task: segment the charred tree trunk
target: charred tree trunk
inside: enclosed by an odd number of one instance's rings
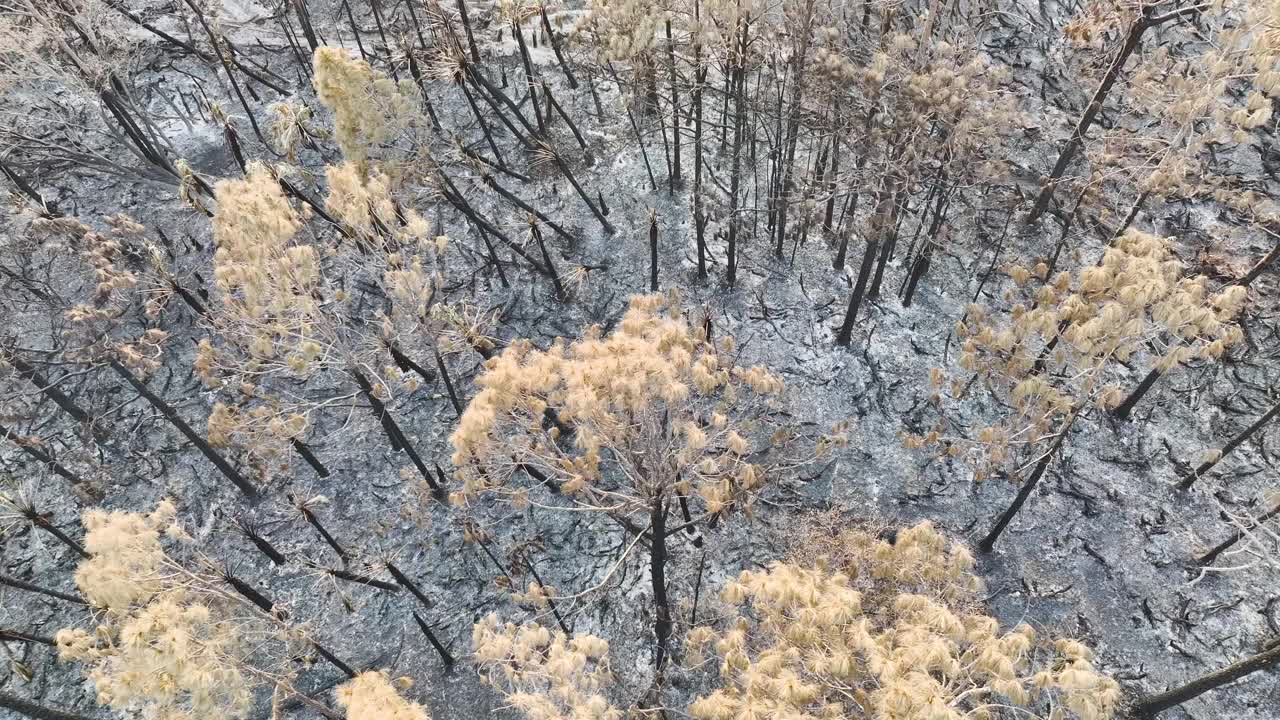
[[[981,552],[988,553],[993,551],[995,543],[1003,532],[1025,503],[1063,444],[1082,408],[1078,407],[1073,409],[1050,447],[1037,463],[1032,473],[1022,485],[1012,504],[1000,517],[991,530],[978,545]]]
[[[1215,465],[1232,452],[1273,419],[1280,415],[1280,401],[1249,426],[1235,436],[1222,447],[1219,456],[1215,459],[1201,463],[1189,476],[1180,483],[1179,488],[1184,490],[1189,488],[1195,480],[1206,473]]]
[[[656,219],[656,211],[651,209],[649,215],[649,227],[648,231],[650,258],[650,275],[649,288],[650,292],[657,292],[659,288],[658,267],[658,227]]]
[[[39,513],[32,507],[23,508],[22,514],[32,525],[45,531],[52,535],[64,545],[74,551],[83,559],[87,559],[91,557],[80,544],[72,539],[53,523],[46,514]]]
[[[418,613],[414,612],[413,616],[417,625],[439,656],[446,668],[452,667],[456,661],[436,636],[429,626]]]
[[[851,334],[863,299],[879,245],[878,240],[873,236],[868,239],[868,242],[854,287],[851,294],[849,303],[844,320],[839,330],[836,341],[837,345],[848,346],[851,341]]]
[[[1249,529],[1241,528],[1237,529],[1230,538],[1229,538],[1195,559],[1195,565],[1207,565],[1212,563],[1224,552],[1246,537],[1248,531],[1261,526],[1280,514],[1280,502],[1275,507],[1251,520]]]
[[[594,165],[595,159],[587,141],[577,125],[555,98],[545,81],[542,86],[543,93],[549,104],[568,126],[583,153],[588,166]]]
[[[1111,411],[1113,416],[1122,420],[1127,420],[1134,407],[1162,375],[1161,371],[1157,369],[1152,369],[1122,403]]]
[[[532,215],[550,227],[558,234],[571,243],[576,242],[575,238],[564,228],[555,222],[549,217],[508,190],[497,183],[495,178],[490,173],[482,172],[481,177],[482,181],[499,195],[519,208]]]
[[[674,44],[671,21],[667,19],[665,23],[669,76],[671,91],[672,121],[673,167],[672,171],[674,184],[678,185],[682,183],[681,150],[681,135],[679,89],[677,81]]]
[[[252,500],[258,499],[258,490],[246,479],[202,437],[187,424],[168,403],[153,393],[127,368],[115,359],[111,359],[109,364],[114,371],[124,379],[188,440],[229,480],[245,495]]]
[[[341,560],[344,566],[350,563],[350,557],[347,552],[326,529],[312,510],[304,505],[300,505],[298,508],[305,521],[315,529],[321,536],[325,543],[331,547]]]
[[[63,711],[33,703],[6,692],[0,692],[0,708],[4,708],[25,717],[32,718],[36,720],[99,720],[93,716]]]
[[[742,18],[738,46],[734,52],[733,88],[732,93],[734,101],[733,138],[730,184],[730,201],[727,252],[727,270],[726,279],[729,287],[733,287],[736,283],[738,252],[737,242],[740,231],[740,219],[738,215],[738,194],[740,183],[741,152],[745,127],[745,55],[749,33],[750,17],[749,13]]]
[[[51,456],[33,444],[19,440],[19,436],[4,425],[0,425],[0,437],[12,438],[19,448],[38,462],[46,466],[60,476],[66,479],[73,485],[84,485],[84,480],[57,461]]]
[[[550,254],[547,249],[543,235],[535,220],[530,217],[530,232],[536,241],[542,256],[544,265],[547,268],[549,277],[552,281],[557,299],[563,302],[567,300],[567,295],[561,281]]]
[[[694,141],[693,145],[694,161],[693,215],[698,263],[698,278],[704,281],[707,277],[705,227],[703,208],[702,185],[703,103],[703,86],[705,82],[705,71],[702,67],[702,51],[700,41],[695,33],[693,52],[694,56],[694,81],[693,94],[694,116]],[[694,4],[695,22],[700,22],[700,0],[695,0]]]
[[[544,5],[540,5],[539,9],[543,26],[556,58],[559,66],[564,74],[569,85],[570,89],[578,89],[578,83],[564,55],[558,38],[550,22]]]
[[[9,587],[16,589],[43,595],[71,603],[81,605],[89,605],[86,601],[79,597],[53,590],[47,589],[2,573],[0,573],[0,584]]]
[[[330,472],[327,468],[315,455],[307,444],[295,438],[291,438],[290,443],[295,452],[316,472],[319,477],[325,478],[330,476]]]
[[[56,642],[52,637],[40,636],[16,630],[6,629],[0,629],[0,642],[15,641],[36,644],[40,644],[52,647],[56,647]]]
[[[794,181],[793,177],[795,156],[798,143],[798,135],[805,90],[807,72],[805,68],[810,40],[809,23],[812,19],[813,1],[809,0],[804,5],[805,18],[799,32],[799,47],[791,62],[792,97],[789,104],[786,136],[782,152],[786,153],[782,161],[781,174],[777,193],[776,217],[771,217],[769,227],[776,231],[774,254],[779,258],[783,258],[785,236],[789,206],[788,202]]]
[[[665,567],[667,559],[666,526],[666,507],[663,496],[659,495],[652,503],[650,515],[651,546],[650,559],[650,573],[655,606],[655,634],[657,645],[655,660],[655,666],[658,672],[663,671],[669,651],[669,640],[672,630],[672,620],[665,578]]]
[[[446,365],[436,343],[432,342],[432,347],[434,358],[441,378],[446,388],[447,394],[454,409],[459,419],[463,413],[464,408],[460,401],[449,373]]]
[[[904,189],[897,178],[891,178],[886,194],[887,208],[883,203],[877,211],[877,225],[876,232],[881,235],[879,256],[875,271],[867,293],[870,298],[878,298],[888,261],[893,257],[896,246],[898,221],[901,215]]]
[[[1146,31],[1168,21],[1204,10],[1203,6],[1196,5],[1184,8],[1159,16],[1153,16],[1156,3],[1141,6],[1140,14],[1130,26],[1126,36],[1059,156],[1027,219],[1028,223],[1034,222],[1047,210],[1058,183],[1065,171],[1082,147],[1086,135],[1099,114],[1111,90],[1131,55],[1137,50]]]
[[[48,216],[57,217],[59,214],[55,206],[48,204],[40,193],[36,190],[4,162],[3,158],[0,158],[0,174],[4,175],[13,184]]]
[[[1270,264],[1280,257],[1280,239],[1277,239],[1275,245],[1270,252],[1259,261],[1253,267],[1245,276],[1238,280],[1236,284],[1247,287],[1265,271]]]
[[[1232,682],[1258,671],[1272,667],[1280,662],[1280,644],[1276,644],[1269,649],[1168,691],[1138,701],[1134,707],[1134,714],[1140,717],[1148,718],[1199,696],[1204,693]]]
[[[366,377],[358,369],[350,368],[349,370],[357,382],[363,394],[370,403],[373,413],[377,417],[387,436],[394,451],[404,451],[426,482],[434,488],[434,481],[431,477],[429,470],[412,444],[404,434],[382,401],[374,395],[373,388]]]
[[[477,65],[481,64],[481,58],[474,37],[465,2],[465,0],[456,0],[456,4],[458,9],[461,22],[462,23],[470,52],[472,61]]]

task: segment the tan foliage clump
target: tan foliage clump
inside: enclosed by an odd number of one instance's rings
[[[241,652],[235,626],[214,616],[210,607],[179,591],[168,592],[135,611],[115,627],[100,626],[93,635],[81,629],[62,629],[56,636],[60,659],[84,661],[92,666],[88,676],[97,689],[99,703],[120,711],[146,707],[149,716],[162,720],[193,720],[212,716],[238,718],[246,716],[251,702],[250,684],[232,657]]]
[[[720,661],[721,687],[691,704],[690,713],[695,720],[745,720],[762,717],[857,718],[869,720],[954,720],[1001,717],[1012,705],[1025,718],[1104,720],[1113,717],[1120,699],[1119,684],[1093,667],[1091,651],[1077,641],[1042,642],[1028,625],[1002,633],[995,618],[966,610],[979,583],[972,575],[972,558],[925,523],[903,532],[904,549],[853,531],[844,536],[861,564],[809,567],[778,562],[759,572],[746,571],[723,591],[722,600],[741,609],[726,629],[695,628],[686,643],[696,658],[702,648],[711,647]]]
[[[366,170],[351,161],[324,168],[329,189],[325,202],[325,209],[345,225],[348,232],[359,241],[364,249],[376,248],[388,256],[385,260],[388,264],[397,264],[401,250],[432,241],[430,224],[416,210],[398,205],[392,196],[393,180],[380,170]]]
[[[701,496],[712,514],[734,507],[747,509],[765,484],[765,469],[750,459],[763,448],[753,432],[767,400],[783,389],[782,379],[763,367],[738,367],[727,355],[732,339],[723,339],[719,351],[671,310],[671,300],[661,295],[634,296],[618,330],[603,338],[595,327],[571,345],[559,340],[543,352],[525,340],[515,342],[485,364],[485,372],[475,381],[480,390],[470,402],[450,440],[454,449],[453,461],[464,484],[454,499],[461,503],[483,492],[507,492],[507,480],[519,466],[532,466],[561,484],[564,492],[601,507],[648,510],[650,502],[669,490]],[[545,414],[551,408],[574,430],[571,438],[561,438],[558,427],[544,428]]]
[[[338,687],[335,693],[337,702],[346,712],[347,720],[430,720],[428,713],[420,704],[407,701],[398,692],[384,672],[367,671]],[[395,682],[403,687],[408,687],[407,678],[400,678]]]
[[[216,248],[213,260],[218,299],[210,314],[216,341],[205,339],[198,344],[194,366],[197,375],[209,388],[229,388],[233,395],[215,405],[207,426],[211,444],[224,447],[234,441],[266,457],[278,456],[287,440],[300,437],[308,426],[306,404],[281,400],[264,391],[272,377],[307,377],[325,364],[334,344],[332,326],[321,306],[323,281],[317,249],[296,237],[303,224],[268,168],[254,163],[244,179],[220,181],[216,186],[217,210],[213,218],[213,235]]]
[[[273,103],[267,107],[272,119],[270,129],[271,139],[278,152],[284,155],[290,163],[297,162],[297,154],[302,145],[313,137],[327,137],[327,131],[312,124],[312,109],[295,99],[289,101]]]
[[[367,62],[353,58],[347,50],[331,47],[318,47],[313,55],[314,85],[319,100],[335,114],[335,136],[344,155],[350,162],[363,163],[374,149],[395,137],[397,133],[409,127],[420,114],[415,100],[416,90],[408,80],[399,84],[371,67]]]
[[[531,720],[621,720],[623,715],[608,699],[604,693],[613,683],[613,674],[608,661],[608,642],[595,636],[576,634],[570,638],[561,632],[553,633],[538,625],[501,623],[495,614],[490,614],[474,626],[472,642],[475,659],[485,680],[505,696],[508,702]]]
[[[150,600],[162,587],[158,577],[166,556],[160,541],[161,533],[180,534],[182,530],[173,523],[177,510],[172,502],[163,501],[149,514],[91,509],[85,512],[82,520],[86,531],[84,546],[91,557],[81,562],[75,573],[75,582],[85,597],[92,605],[117,613],[125,612],[133,604]]]
[[[1062,272],[1048,279],[1045,265],[1030,270],[1016,265],[1008,271],[1026,297],[1012,305],[1006,316],[990,314],[984,307],[971,306],[956,332],[963,342],[959,365],[982,380],[1014,408],[1000,424],[981,429],[976,438],[953,438],[936,429],[925,437],[907,437],[907,444],[916,448],[935,441],[945,443],[951,455],[966,453],[977,462],[979,480],[1015,456],[1018,448],[1034,450],[1089,407],[1114,408],[1125,399],[1125,389],[1114,381],[1121,365],[1141,357],[1163,374],[1193,359],[1214,360],[1244,337],[1234,320],[1247,297],[1244,287],[1234,286],[1210,294],[1207,277],[1184,277],[1184,265],[1172,254],[1168,240],[1130,229],[1107,250],[1100,264],[1074,273]],[[932,380],[939,388],[946,383],[945,373],[935,369]],[[961,395],[966,384],[958,380],[952,382],[953,395]]]
[[[81,661],[90,666],[89,677],[97,689],[98,702],[123,712],[141,710],[148,717],[164,720],[183,720],[210,717],[242,718],[251,704],[250,684],[243,671],[242,629],[237,622],[219,613],[199,594],[174,578],[183,577],[160,544],[161,533],[182,540],[188,536],[174,521],[175,507],[165,500],[149,515],[128,512],[91,510],[85,514],[85,548],[92,556],[81,563],[75,574],[77,584],[90,603],[108,610],[93,633],[79,628],[62,629],[55,635],[60,659]]]
[[[164,261],[159,258],[155,246],[146,239],[146,228],[127,215],[117,214],[104,219],[106,229],[96,230],[76,218],[36,219],[31,226],[33,238],[61,240],[77,247],[90,275],[87,298],[63,312],[71,327],[63,332],[71,341],[70,354],[77,359],[92,363],[114,358],[138,374],[146,375],[159,368],[164,344],[170,334],[158,328],[148,328],[140,333],[128,323],[131,311],[141,299],[147,317],[154,318],[159,315],[173,288],[172,277]],[[144,256],[149,261],[139,269],[132,261],[138,256]]]
[[[975,561],[965,544],[950,541],[927,522],[897,531],[891,543],[882,538],[888,531],[858,530],[850,529],[846,518],[835,512],[814,518],[796,535],[804,539],[793,552],[790,562],[797,565],[829,567],[866,582],[858,587],[864,597],[864,604],[882,604],[896,594],[909,593],[927,596],[952,608],[967,607],[975,603],[977,595],[984,591],[984,583],[973,572]]]
[[[256,163],[243,180],[224,180],[216,185],[218,207],[213,219],[213,238],[217,248],[214,255],[214,275],[226,312],[251,325],[267,323],[301,323],[315,310],[310,295],[319,282],[318,258],[313,247],[293,241],[302,223],[268,169]],[[259,328],[258,337],[247,346],[256,356],[269,357],[277,351],[268,333],[284,338],[293,337],[292,329],[305,337],[307,326],[283,326]]]

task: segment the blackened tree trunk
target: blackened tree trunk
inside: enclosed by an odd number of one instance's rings
[[[534,112],[539,131],[543,138],[549,138],[547,124],[549,118],[545,118],[541,108],[538,102],[536,89],[537,83],[535,77],[529,52],[523,36],[521,25],[518,20],[513,20],[511,25],[512,35],[516,39],[522,66],[525,76],[529,102]]]
[[[873,277],[867,292],[869,297],[878,298],[888,261],[892,258],[896,249],[898,220],[901,216],[904,191],[897,178],[892,178],[882,199],[881,205],[876,214],[876,231],[880,236],[880,253]]]
[[[926,239],[910,269],[908,278],[903,291],[902,299],[904,307],[910,307],[919,282],[927,273],[931,266],[932,255],[937,246],[937,238],[945,218],[946,210],[950,202],[950,188],[939,193]],[[943,181],[945,182],[946,175],[944,170]]]
[[[1280,415],[1280,401],[1259,418],[1225,444],[1217,458],[1201,463],[1194,472],[1181,482],[1179,487],[1184,490],[1190,487],[1196,479],[1208,472],[1211,468],[1232,452],[1273,419]]]
[[[587,141],[578,126],[555,98],[549,86],[544,82],[541,87],[548,103],[562,119],[572,132],[583,153],[588,166],[593,166],[596,161]]]
[[[287,557],[270,543],[248,519],[242,517],[235,520],[234,525],[241,533],[253,543],[255,547],[275,565],[282,566],[287,563]]]
[[[93,716],[63,711],[33,703],[6,692],[0,692],[0,708],[4,708],[20,715],[38,720],[100,720]]]
[[[464,29],[468,44],[472,60],[477,66],[481,64],[481,58],[475,41],[466,6],[465,0],[456,0],[456,4],[459,12],[460,19]]]
[[[482,181],[501,196],[526,212],[531,214],[549,226],[558,234],[570,243],[576,242],[574,236],[552,219],[499,184],[491,173],[481,171],[481,177]]]
[[[674,44],[671,22],[669,18],[665,24],[669,77],[671,92],[673,161],[672,178],[674,184],[678,185],[682,183],[681,151],[681,132],[679,94],[676,71]]]
[[[0,158],[0,173],[8,179],[44,213],[50,217],[57,217],[59,214],[55,205],[48,204],[41,194],[37,191]]]
[[[842,228],[839,234],[840,238],[837,251],[833,259],[832,265],[834,270],[841,271],[845,265],[849,241],[852,231]],[[855,198],[851,195],[850,202]]]
[[[344,566],[350,563],[350,556],[332,534],[328,532],[319,519],[310,508],[304,504],[300,504],[297,508],[307,523],[313,527],[321,536],[325,543],[331,547],[338,556]]]
[[[413,614],[416,624],[440,657],[445,667],[452,667],[456,661],[437,637],[430,627],[416,611]]]
[[[650,257],[650,275],[649,288],[650,292],[657,292],[659,288],[658,271],[658,228],[656,220],[656,210],[650,208],[649,219],[649,228],[648,233]]]
[[[438,344],[433,341],[432,346],[434,358],[441,378],[446,388],[447,394],[454,409],[457,416],[460,418],[464,409],[456,391],[447,367],[438,348]]]
[[[318,48],[320,44],[314,30],[306,0],[291,0],[291,3],[294,7],[301,27],[310,49],[313,53]]]
[[[46,645],[52,647],[56,647],[56,641],[51,637],[42,636],[11,629],[4,629],[0,628],[0,641],[15,641]]]
[[[1247,274],[1237,281],[1237,284],[1247,287],[1266,270],[1268,266],[1280,256],[1280,239],[1277,239],[1274,246],[1271,251],[1258,262],[1254,266]],[[1280,226],[1277,226],[1277,230],[1280,230]]]
[[[732,74],[734,87],[732,94],[734,99],[733,140],[730,185],[728,242],[727,247],[727,272],[726,277],[728,286],[733,287],[736,283],[738,249],[737,244],[740,227],[740,219],[738,215],[738,193],[740,182],[740,167],[742,143],[745,132],[745,55],[749,32],[750,16],[748,12],[741,21],[740,40],[733,56],[735,66]]]
[[[246,479],[202,437],[198,434],[177,414],[176,410],[161,398],[150,391],[143,382],[121,363],[113,358],[109,361],[111,368],[126,381],[201,452],[211,463],[247,497],[255,501],[258,497],[258,490]]]
[[[14,352],[10,352],[7,358],[8,362],[18,371],[19,375],[28,381],[48,397],[60,408],[76,421],[87,426],[91,424],[91,417],[77,405],[54,384],[50,382],[35,368]]]
[[[539,8],[542,23],[560,68],[566,77],[570,89],[578,89],[578,83],[564,55],[558,38],[554,30],[549,21],[545,5],[540,5]]]
[[[665,566],[667,559],[666,526],[666,507],[663,496],[660,495],[652,501],[650,516],[651,549],[650,558],[650,573],[655,606],[655,634],[657,645],[655,660],[655,667],[660,672],[664,669],[669,650],[669,640],[672,629],[671,614],[665,579]]]
[[[327,468],[312,451],[307,444],[295,438],[291,438],[290,443],[295,452],[316,472],[319,477],[325,478],[330,476],[330,472]]]
[[[8,575],[0,573],[0,584],[9,587],[16,589],[39,594],[75,604],[84,605],[89,604],[82,598],[58,591],[44,588]]]
[[[1063,426],[1050,447],[1039,460],[1030,476],[1023,483],[1013,502],[1000,517],[992,529],[982,540],[978,546],[982,552],[989,553],[993,551],[995,543],[1003,532],[1025,503],[1063,444],[1082,407],[1075,407],[1066,419]]]
[[[844,320],[839,330],[836,341],[837,345],[846,346],[851,343],[851,335],[866,289],[871,271],[878,249],[878,239],[873,235],[868,241],[855,285],[852,291]]]
[[[1162,375],[1161,371],[1157,369],[1152,369],[1122,403],[1111,411],[1112,415],[1121,420],[1127,419],[1136,405]]]
[[[1280,514],[1280,502],[1274,508],[1251,520],[1249,528],[1238,528],[1229,538],[1195,559],[1196,565],[1207,565],[1214,562],[1217,557],[1243,539],[1251,529],[1257,528],[1274,518]]]
[[[826,201],[823,222],[823,228],[826,233],[833,232],[833,221],[840,162],[840,134],[841,130],[839,109],[835,113],[835,119],[832,143],[832,155],[831,166],[828,173],[827,190],[828,196]]]
[[[1181,686],[1138,701],[1134,707],[1134,714],[1140,717],[1149,718],[1161,712],[1195,698],[1204,693],[1232,682],[1258,671],[1272,667],[1280,663],[1280,644],[1276,644],[1269,649],[1237,662],[1219,670],[1205,675]]]
[[[693,89],[694,121],[694,182],[693,195],[695,232],[698,260],[698,276],[701,281],[707,278],[705,230],[706,224],[703,215],[702,182],[703,105],[703,88],[707,74],[702,65],[702,50],[699,35],[695,33],[693,50],[694,58],[694,85]],[[700,0],[695,0],[694,4],[695,22],[700,22]]]
[[[776,218],[771,217],[769,227],[776,231],[774,255],[779,258],[783,257],[789,198],[792,188],[795,155],[798,143],[798,135],[808,72],[806,66],[811,36],[810,25],[813,19],[814,1],[807,0],[800,11],[801,15],[797,32],[799,45],[791,61],[792,94],[788,109],[788,121],[785,142],[782,151],[786,154],[783,159],[776,201]]]
[[[933,250],[933,244],[931,240],[927,240],[925,245],[916,259],[911,268],[908,280],[904,290],[902,302],[904,308],[911,306],[919,282],[927,273],[931,265],[931,258]]]
[[[562,284],[550,254],[546,247],[545,241],[542,233],[537,224],[536,220],[530,217],[530,232],[536,241],[542,256],[544,264],[548,271],[549,276],[552,281],[557,299],[563,302],[567,300],[567,294]]]
[[[1047,210],[1058,183],[1065,171],[1082,147],[1086,135],[1099,114],[1111,90],[1131,55],[1137,50],[1145,31],[1164,23],[1203,10],[1205,6],[1193,5],[1158,16],[1152,16],[1157,3],[1141,6],[1140,14],[1131,25],[1122,44],[1062,150],[1027,219],[1028,223],[1035,221]]]
[[[426,482],[437,492],[434,481],[429,470],[413,445],[405,435],[389,412],[384,403],[374,394],[373,389],[367,378],[357,369],[353,367],[348,369],[356,380],[363,394],[370,403],[373,412],[382,426],[394,451],[404,451]]]
[[[40,513],[32,507],[22,508],[22,514],[32,525],[45,531],[52,535],[64,545],[71,549],[84,559],[88,559],[91,557],[79,543],[72,539],[52,522],[47,514]]]
[[[35,445],[18,439],[18,435],[4,425],[0,425],[0,437],[12,438],[19,448],[38,462],[46,466],[57,474],[66,479],[74,485],[81,485],[85,482],[78,475],[71,471]]]

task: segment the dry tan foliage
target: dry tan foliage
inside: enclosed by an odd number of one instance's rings
[[[213,219],[214,271],[218,302],[210,308],[215,341],[205,338],[198,344],[194,366],[197,375],[209,388],[227,388],[235,394],[215,404],[208,422],[209,440],[214,446],[240,445],[268,458],[281,455],[286,440],[299,437],[306,431],[308,405],[281,399],[263,390],[272,377],[305,377],[327,363],[334,343],[330,321],[321,308],[323,282],[318,250],[297,238],[303,224],[268,168],[254,163],[243,180],[223,180],[216,185],[217,209]]]
[[[416,90],[408,79],[398,84],[362,60],[356,60],[347,50],[331,47],[316,48],[313,59],[313,83],[318,97],[335,115],[335,137],[347,160],[362,165],[378,147],[392,140],[420,117]]]
[[[77,218],[41,218],[32,222],[31,231],[34,237],[60,240],[78,248],[91,278],[91,293],[85,302],[77,303],[63,313],[71,326],[63,334],[71,341],[70,356],[89,363],[115,358],[138,375],[147,375],[160,367],[164,344],[170,334],[158,328],[149,328],[136,335],[138,329],[127,322],[129,313],[139,302],[148,318],[156,318],[173,292],[169,268],[146,237],[146,228],[127,215],[118,214],[105,218],[106,229],[96,231]],[[148,261],[140,270],[130,267],[130,255],[143,255]]]
[[[496,615],[490,614],[474,626],[472,640],[474,656],[483,678],[505,696],[507,702],[531,720],[620,720],[624,716],[608,699],[605,693],[613,684],[613,674],[608,662],[608,642],[595,636],[576,634],[571,637],[531,624],[519,625],[501,623]]]
[[[1092,406],[1111,409],[1123,400],[1127,391],[1113,381],[1121,363],[1143,358],[1164,374],[1192,359],[1215,360],[1244,336],[1234,320],[1246,299],[1246,289],[1234,285],[1210,295],[1206,277],[1185,277],[1183,264],[1172,255],[1168,240],[1130,229],[1107,250],[1100,265],[1046,279],[1047,266],[1031,269],[1015,266],[1008,270],[1016,285],[1024,288],[1026,302],[1015,302],[1007,316],[993,315],[980,306],[971,306],[956,332],[963,342],[959,366],[975,374],[1013,408],[1000,424],[981,429],[975,438],[954,438],[937,429],[924,437],[907,437],[909,447],[943,442],[953,456],[963,454],[976,464],[978,479],[1020,457],[1018,447],[1034,452],[1058,433],[1060,423]],[[939,389],[948,382],[944,372],[935,369],[931,378]],[[966,384],[957,379],[951,382],[952,394],[961,394]]]
[[[1121,697],[1118,683],[1094,669],[1090,649],[1073,640],[1058,640],[1050,647],[1026,624],[1002,633],[993,617],[968,611],[981,584],[972,573],[973,559],[962,546],[951,544],[927,523],[902,531],[893,545],[853,530],[839,537],[841,562],[810,568],[776,562],[763,571],[747,571],[723,590],[722,600],[741,609],[725,629],[695,628],[685,642],[695,664],[706,647],[719,658],[720,688],[694,702],[689,711],[695,720],[741,720],[770,717],[888,720],[954,720],[1003,717],[1011,709],[1028,718],[1102,720],[1113,717]]]
[[[430,720],[428,713],[420,704],[407,701],[402,698],[384,672],[367,671],[338,687],[335,693],[337,702],[346,712],[347,720]],[[398,678],[396,683],[403,688],[412,684],[407,678]]]
[[[214,610],[207,601],[174,579],[174,570],[160,541],[161,534],[184,540],[187,534],[175,522],[175,507],[165,500],[149,515],[128,512],[91,510],[85,513],[85,548],[93,556],[81,562],[74,579],[84,595],[93,605],[107,609],[94,633],[77,628],[59,630],[56,637],[60,659],[82,661],[90,667],[89,678],[97,689],[99,703],[123,712],[141,710],[146,716],[163,720],[191,720],[213,716],[241,719],[247,713],[251,700],[250,683],[243,670],[242,626]]]
[[[514,471],[525,463],[555,479],[565,493],[586,504],[618,511],[643,510],[669,490],[702,496],[711,514],[733,508],[748,509],[768,479],[764,468],[750,459],[765,448],[755,429],[765,402],[783,389],[782,380],[763,367],[738,367],[728,358],[732,341],[722,338],[720,352],[705,341],[673,312],[671,298],[652,295],[634,297],[617,330],[605,338],[594,327],[572,345],[559,341],[543,352],[524,340],[513,343],[485,365],[485,372],[475,381],[480,390],[470,402],[450,440],[454,449],[453,461],[464,484],[453,498],[462,504],[482,493],[502,493],[519,501],[526,492],[509,486]],[[562,421],[574,427],[572,438],[560,439],[558,428],[543,428],[546,410],[556,409]]]
[[[75,573],[76,584],[91,604],[114,613],[123,613],[132,605],[149,601],[161,588],[159,573],[166,557],[160,542],[162,533],[178,534],[182,531],[174,523],[176,509],[172,502],[162,501],[151,514],[144,515],[131,512],[91,509],[85,512],[82,521],[86,531],[84,547],[92,557],[81,562]]]

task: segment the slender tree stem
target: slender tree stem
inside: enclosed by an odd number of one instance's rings
[[[1029,497],[1062,445],[1081,410],[1079,406],[1073,409],[1050,447],[1038,461],[1031,475],[1025,480],[1011,505],[1000,517],[992,529],[983,539],[978,546],[983,553],[991,553],[995,543]]]
[[[1280,643],[1269,649],[1232,664],[1217,671],[1209,673],[1174,689],[1140,700],[1134,706],[1134,715],[1147,718],[1195,698],[1209,691],[1227,684],[1253,673],[1280,664]]]

